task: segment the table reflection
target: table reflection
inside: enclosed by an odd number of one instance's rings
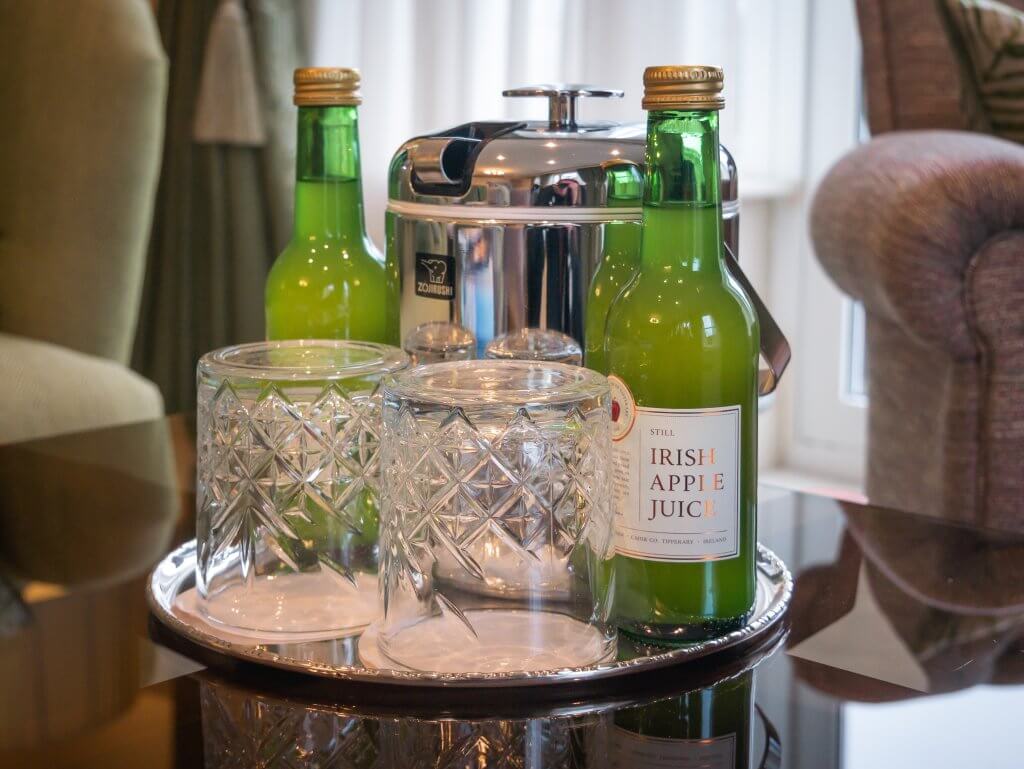
[[[0,446],[0,682],[0,750],[30,747],[67,740],[104,727],[130,710],[153,665],[152,654],[139,641],[147,616],[144,595],[146,574],[170,547],[183,520],[190,524],[191,497],[182,491],[175,460],[181,456],[184,428],[180,418],[106,428]]]
[[[567,769],[702,767],[720,769],[781,766],[781,747],[775,728],[754,705],[754,671],[752,667],[705,688],[632,700],[612,706],[585,708],[519,718],[493,718],[486,715],[439,718],[431,715],[313,704],[252,690],[210,672],[200,675],[200,696],[205,766],[209,769],[243,766],[292,767],[340,766],[371,769],[481,769],[492,767]]]
[[[877,702],[950,692],[985,683],[1024,683],[1024,537],[978,529],[877,508],[848,504],[841,506],[845,524],[835,561],[807,568],[796,578],[789,652],[796,660],[795,671],[802,680],[833,697],[854,701]]]
[[[796,584],[788,640],[781,631],[765,645],[785,644],[785,653],[761,650],[759,659],[724,656],[555,694],[548,688],[486,691],[464,701],[456,691],[365,686],[238,663],[188,643],[148,615],[143,592],[147,568],[174,543],[193,536],[193,434],[186,418],[175,417],[158,426],[147,424],[0,448],[0,480],[6,484],[0,519],[0,766],[153,767],[249,766],[394,767],[751,767],[780,765],[780,744],[785,747],[785,766],[804,769],[931,766],[1017,767],[1024,752],[1024,734],[1011,726],[1024,698],[1024,538],[906,513],[763,488],[760,501],[760,538],[791,566]],[[283,656],[350,665],[356,652],[349,641],[269,647]],[[32,465],[47,465],[52,488],[42,492]],[[17,529],[38,523],[35,540],[11,541]],[[192,675],[204,663],[216,669]]]

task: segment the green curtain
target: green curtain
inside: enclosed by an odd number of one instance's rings
[[[275,255],[282,248],[290,230],[294,143],[294,119],[290,106],[292,70],[307,60],[296,5],[289,0],[249,0],[245,2],[265,137],[261,146],[195,142],[193,127],[207,38],[219,4],[216,0],[160,0],[156,11],[162,40],[171,64],[163,161],[148,255],[148,263],[132,365],[161,388],[168,412],[191,409],[195,402],[195,366],[200,354],[221,346],[264,338],[263,282]]]

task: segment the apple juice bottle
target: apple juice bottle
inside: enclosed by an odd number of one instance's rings
[[[397,344],[397,292],[386,274],[384,260],[366,234],[362,198],[357,115],[359,75],[356,70],[341,68],[305,68],[296,70],[294,100],[299,109],[293,238],[276,260],[267,279],[265,294],[267,337],[272,340],[301,338],[348,339]]]
[[[725,269],[722,252],[718,112],[723,106],[721,69],[701,66],[648,67],[644,75],[644,108],[649,110],[639,269],[609,308],[602,370],[610,375],[613,399],[616,551],[607,576],[614,581],[614,612],[620,628],[633,635],[661,642],[692,642],[726,632],[744,624],[755,598],[757,373],[760,332],[750,299]]]

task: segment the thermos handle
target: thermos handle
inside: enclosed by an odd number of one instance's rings
[[[739,282],[753,302],[760,326],[760,350],[768,368],[759,370],[758,395],[766,395],[774,391],[791,358],[791,349],[789,343],[767,308],[743,272],[732,250],[727,243],[723,243],[726,265],[732,276]]]
[[[457,184],[461,182],[465,173],[465,165],[467,157],[480,142],[477,138],[463,137],[437,136],[420,138],[410,149],[409,157],[412,162],[417,181],[430,185],[449,184]]]
[[[782,749],[780,737],[776,728],[765,714],[760,705],[755,705],[756,712],[765,730],[766,736],[765,748],[757,769],[781,769]]]
[[[612,97],[621,98],[625,91],[618,89],[610,89],[584,84],[540,84],[503,90],[502,95],[506,97],[528,97],[541,96],[549,98],[549,129],[555,130],[572,131],[576,129],[577,99],[582,96],[608,98]]]
[[[464,195],[472,181],[473,167],[476,156],[488,140],[523,127],[523,122],[474,122],[464,124],[443,132],[419,137],[408,144],[408,157],[412,170],[410,182],[414,190],[420,194],[452,197]]]

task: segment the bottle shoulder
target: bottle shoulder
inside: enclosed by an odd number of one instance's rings
[[[313,272],[324,269],[337,270],[384,271],[384,259],[380,252],[368,238],[361,239],[351,238],[295,238],[287,244],[275,259],[272,270],[285,269],[296,269]]]
[[[595,271],[593,280],[595,283],[600,282],[620,284],[626,283],[638,269],[638,260],[635,254],[614,253],[606,255],[601,261]]]
[[[728,270],[723,268],[726,287],[729,292],[734,296],[738,304],[755,324],[757,323],[757,311],[751,298],[743,287],[733,276]]]
[[[759,337],[757,319],[751,300],[735,281],[725,276],[712,280],[670,276],[651,276],[640,271],[613,301],[609,309],[606,329],[609,337],[693,339],[706,348],[712,347],[711,340],[717,333],[725,338],[745,337],[756,341]]]
[[[680,313],[698,313],[711,309],[723,309],[732,308],[754,317],[755,313],[752,302],[738,282],[727,273],[710,276],[696,275],[680,271],[657,273],[651,271],[637,270],[632,272],[622,291],[613,303],[613,309],[634,306],[658,306],[666,309],[677,308]]]
[[[359,302],[385,300],[388,280],[384,264],[367,251],[333,247],[329,244],[323,244],[315,252],[308,246],[289,244],[276,259],[267,276],[265,288],[265,302],[322,306],[347,305],[354,301]]]

